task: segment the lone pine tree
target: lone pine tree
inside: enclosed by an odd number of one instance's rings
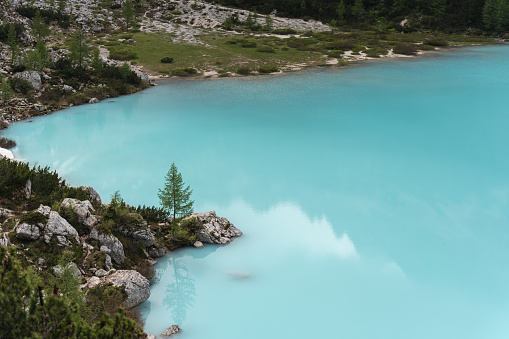
[[[193,211],[193,205],[194,201],[190,199],[192,191],[188,185],[185,189],[182,176],[173,162],[165,177],[165,185],[163,189],[159,189],[158,196],[160,200],[160,203],[171,215],[172,213],[174,220],[176,216],[185,216],[191,214]]]

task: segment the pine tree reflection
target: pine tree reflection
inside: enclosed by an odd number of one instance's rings
[[[163,300],[163,304],[171,313],[174,322],[180,326],[181,326],[186,318],[187,311],[194,305],[194,298],[196,295],[195,283],[189,274],[188,268],[185,265],[184,261],[176,257],[171,257],[167,262],[169,266],[173,266],[173,277],[174,281],[168,284],[166,288],[166,296]]]

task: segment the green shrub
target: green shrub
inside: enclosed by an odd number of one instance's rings
[[[44,224],[48,221],[48,217],[36,211],[32,211],[22,214],[20,218],[20,223],[26,223],[32,225],[36,225],[40,223]]]
[[[198,74],[198,72],[196,69],[192,68],[180,68],[172,71],[171,73],[173,76],[186,77]]]
[[[15,77],[11,77],[8,81],[12,89],[17,92],[23,94],[28,94],[32,89],[33,91],[33,85],[32,87],[31,83],[24,79],[22,79]]]
[[[416,45],[407,43],[399,43],[394,46],[393,52],[396,54],[410,55],[414,55],[417,53],[417,49]]]
[[[232,40],[228,40],[224,43],[227,44],[231,44],[229,45],[237,44],[238,42],[237,40],[231,39]]]
[[[435,47],[447,47],[449,44],[445,39],[437,37],[436,37],[425,40],[425,44],[427,45]]]
[[[160,208],[152,206],[147,206],[143,205],[144,206],[139,206],[134,210],[141,215],[142,218],[148,222],[156,222],[163,221],[167,219],[169,215],[168,214],[163,208]]]
[[[271,53],[275,53],[275,50],[269,46],[259,46],[257,49],[258,52]]]
[[[137,53],[130,46],[126,45],[118,45],[120,46],[115,46],[110,49],[110,54],[109,56],[111,59],[125,61],[130,60],[137,59]]]
[[[259,73],[265,74],[277,72],[280,70],[275,66],[261,66],[258,70]]]
[[[283,29],[276,29],[272,31],[273,34],[284,35],[297,34],[297,31],[293,29],[289,28],[285,28]]]
[[[246,48],[255,48],[257,47],[257,43],[253,41],[246,41],[241,43],[241,47]]]
[[[237,69],[237,73],[243,75],[247,75],[251,73],[251,69],[248,67],[241,67]]]
[[[160,60],[162,64],[163,63],[171,63],[175,60],[173,58],[169,57],[164,57]]]

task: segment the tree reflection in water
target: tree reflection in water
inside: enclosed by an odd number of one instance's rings
[[[190,274],[183,260],[173,256],[168,260],[166,261],[168,265],[173,267],[173,281],[168,283],[166,289],[166,295],[163,301],[164,307],[170,311],[174,322],[180,326],[181,326],[186,318],[187,311],[193,306],[196,293],[195,283]]]

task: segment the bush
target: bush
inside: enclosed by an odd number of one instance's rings
[[[435,38],[431,38],[426,40],[425,43],[427,45],[435,47],[447,47],[449,44],[445,39],[436,37]]]
[[[396,54],[411,55],[415,55],[417,52],[417,47],[413,44],[403,43],[399,43],[394,47],[393,52]]]
[[[241,47],[246,48],[255,48],[257,47],[257,43],[252,41],[246,41],[241,43]]]
[[[138,206],[134,211],[141,215],[143,219],[144,219],[148,222],[156,222],[163,221],[167,219],[169,215],[168,214],[163,208],[160,208],[152,206],[146,207],[148,206],[143,205],[143,208],[142,206]]]
[[[164,57],[161,59],[161,63],[171,63],[175,60],[173,58],[169,57]]]
[[[229,44],[234,45],[232,44],[237,44],[238,42],[237,40],[231,39],[232,40],[228,40],[224,43],[227,44]]]
[[[275,66],[261,66],[258,70],[259,73],[265,74],[277,72],[280,70]]]
[[[0,148],[9,149],[10,149],[16,146],[16,142],[10,139],[8,139],[4,137],[0,137]]]
[[[33,90],[33,85],[32,87],[31,83],[26,80],[15,77],[11,77],[8,81],[12,89],[18,93],[27,94],[32,90]]]
[[[183,68],[179,69],[175,69],[170,73],[174,76],[186,77],[198,74],[198,72],[196,69],[192,68]]]
[[[240,67],[239,69],[238,67],[237,73],[243,75],[247,75],[251,73],[251,69],[247,67]]]
[[[123,45],[119,45],[121,46],[115,46],[110,49],[110,54],[109,56],[111,59],[125,61],[130,60],[137,59],[137,53],[129,46]]]
[[[293,29],[287,28],[283,29],[276,29],[271,32],[274,34],[284,35],[297,34],[297,31]]]
[[[269,46],[261,46],[257,48],[258,53],[259,52],[270,53],[275,53],[275,50]]]
[[[33,211],[25,213],[20,217],[20,224],[25,223],[26,223],[30,225],[36,225],[40,223],[44,224],[48,221],[48,216],[46,216],[36,211]]]

